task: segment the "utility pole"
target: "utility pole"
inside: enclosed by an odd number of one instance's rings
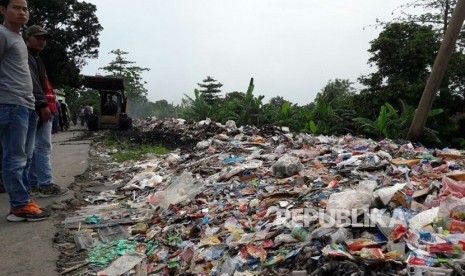
[[[450,22],[448,26],[443,40],[440,47],[439,52],[434,63],[432,70],[425,87],[420,101],[416,111],[415,116],[410,127],[407,139],[413,141],[417,141],[422,136],[428,115],[432,107],[435,96],[440,87],[442,81],[461,29],[465,18],[465,0],[459,0],[455,8]]]

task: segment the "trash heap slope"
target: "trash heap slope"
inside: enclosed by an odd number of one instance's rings
[[[164,142],[178,149],[164,156],[141,156],[139,160],[122,163],[111,162],[111,155],[118,149],[109,149],[97,142],[93,144],[93,154],[108,164],[106,171],[91,171],[92,187],[86,187],[83,197],[88,204],[69,214],[62,223],[71,245],[61,250],[66,255],[79,254],[87,259],[78,267],[64,264],[62,271],[83,271],[100,275],[280,275],[364,275],[368,273],[379,275],[425,275],[448,275],[464,273],[463,254],[465,247],[465,156],[462,151],[453,149],[430,149],[417,144],[387,140],[376,141],[349,135],[336,137],[291,133],[285,128],[271,126],[261,129],[250,127],[237,128],[231,120],[224,125],[207,120],[189,124],[182,120],[161,120],[149,119],[135,123],[136,131],[128,133],[133,142],[160,144]]]

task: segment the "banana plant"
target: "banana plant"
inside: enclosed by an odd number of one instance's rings
[[[185,95],[187,99],[187,105],[185,109],[183,110],[182,114],[184,118],[186,118],[198,121],[206,119],[211,113],[212,115],[212,107],[205,102],[200,95],[199,89],[195,89],[194,92],[194,99],[186,95]]]
[[[385,103],[380,109],[379,115],[375,120],[371,120],[367,118],[358,117],[354,119],[354,120],[364,132],[370,135],[374,135],[377,138],[392,138],[391,130],[390,125],[395,124],[399,117],[396,110],[389,103]]]
[[[377,119],[373,121],[369,119],[360,117],[353,119],[365,133],[381,139],[383,138],[396,139],[403,139],[407,136],[408,129],[413,119],[415,111],[413,107],[407,105],[401,100],[402,110],[400,114],[388,103],[385,103],[380,109]],[[425,135],[427,135],[433,140],[438,141],[437,133],[432,129],[425,127]],[[432,109],[429,114],[429,119],[443,113],[443,109]]]
[[[254,87],[253,78],[251,78],[247,91],[243,100],[243,111],[239,119],[241,124],[247,125],[251,125],[260,126],[261,118],[262,120],[263,114],[262,109],[264,96],[262,95],[255,97],[253,94]]]
[[[304,130],[314,134],[332,135],[336,133],[339,126],[338,123],[341,119],[330,105],[325,103],[322,101],[318,101],[313,109],[308,115],[308,121],[304,126]]]

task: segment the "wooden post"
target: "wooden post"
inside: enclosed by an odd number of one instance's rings
[[[443,78],[460,32],[465,18],[465,0],[459,0],[455,8],[450,22],[445,34],[444,38],[433,66],[432,70],[425,87],[414,118],[410,127],[407,139],[413,141],[417,141],[422,136],[428,115],[432,107],[435,96],[440,87]]]

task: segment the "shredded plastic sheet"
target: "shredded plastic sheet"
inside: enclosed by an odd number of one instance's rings
[[[443,198],[445,198],[450,195],[455,196],[453,197],[461,198],[465,197],[465,181],[456,181],[452,179],[447,177],[443,177],[442,182],[444,188],[440,196]]]
[[[120,256],[122,256],[126,254],[135,252],[138,247],[141,243],[135,241],[123,240],[119,240],[107,243],[98,245],[90,250],[88,253],[88,256],[90,263],[96,266],[106,266],[115,260]],[[146,243],[147,249],[145,253],[148,257],[159,246],[152,242]]]
[[[174,178],[165,190],[154,193],[153,195],[149,197],[149,201],[152,205],[161,207],[166,210],[171,204],[176,204],[185,200],[190,199],[194,197],[198,194],[204,189],[204,185],[203,181],[198,181],[194,179],[191,173],[187,172],[183,172],[179,177]]]
[[[93,217],[89,217],[85,219],[85,223],[90,224],[98,224],[101,220],[102,219],[98,216],[91,216]]]

